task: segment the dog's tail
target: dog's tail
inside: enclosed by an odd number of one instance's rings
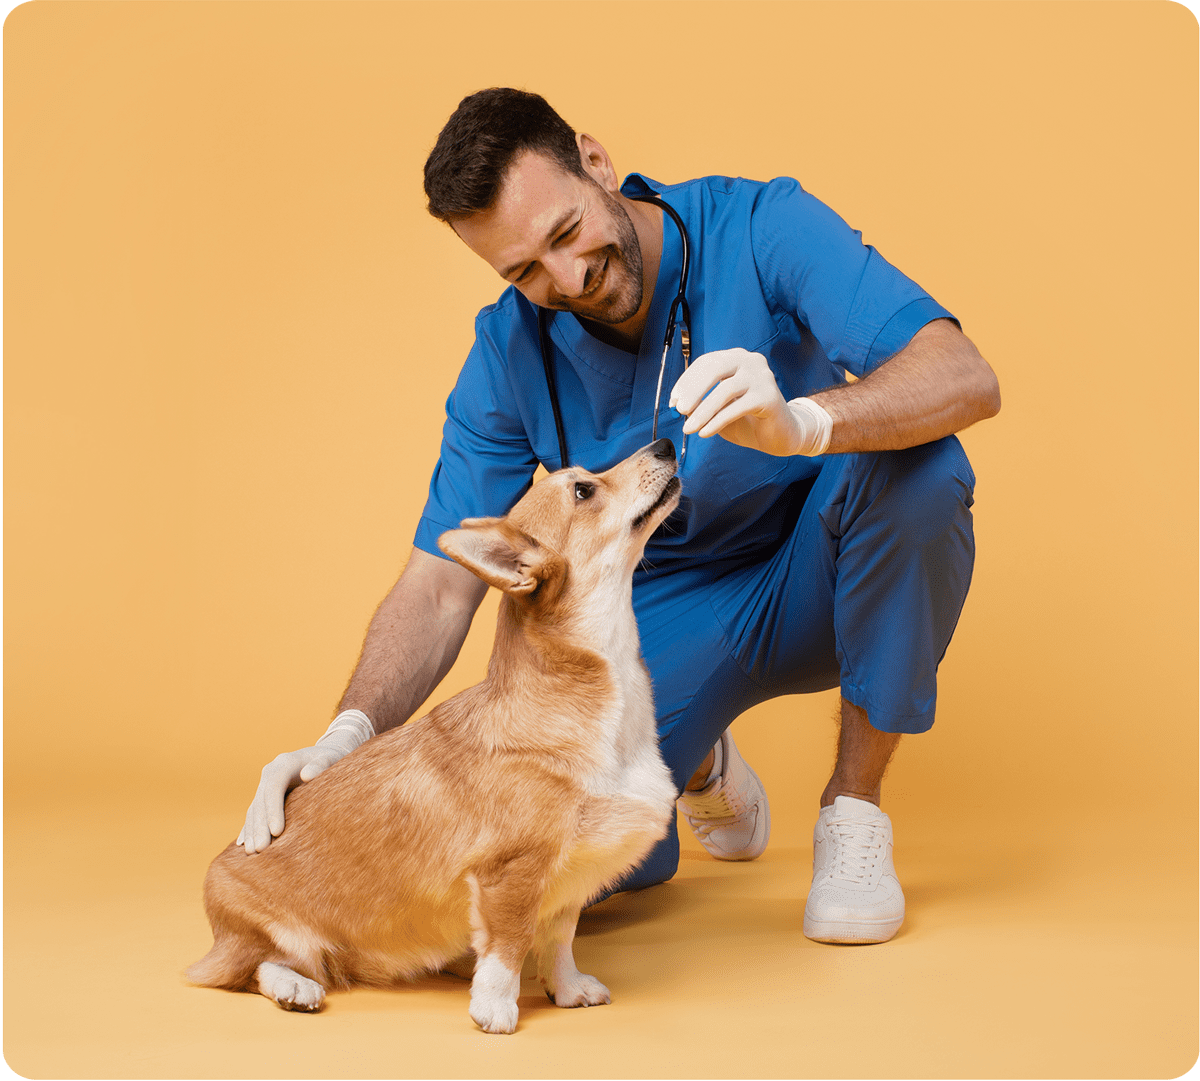
[[[207,954],[184,971],[185,978],[196,985],[233,990],[257,990],[257,968],[264,961],[278,960],[278,953],[265,930],[245,913],[246,905],[242,903],[245,884],[232,868],[245,866],[246,856],[231,843],[211,864],[205,877],[203,892],[204,906],[214,937],[214,944]]]
[[[235,934],[219,934],[213,946],[205,956],[187,968],[184,975],[191,982],[197,985],[238,991],[251,989],[254,984],[257,967],[267,956],[262,944]]]

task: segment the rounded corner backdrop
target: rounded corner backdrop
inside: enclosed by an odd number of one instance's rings
[[[464,94],[494,84],[540,91],[574,127],[598,137],[618,168],[670,182],[705,174],[795,177],[954,313],[1000,377],[1002,413],[961,436],[977,473],[975,583],[941,671],[937,725],[903,742],[887,784],[892,814],[936,838],[981,822],[1019,848],[1021,831],[1051,828],[1132,844],[1136,821],[1172,822],[1161,870],[1188,896],[1195,888],[1197,720],[1197,18],[1168,2],[804,2],[743,0],[181,3],[36,1],[12,9],[4,25],[4,779],[11,854],[46,806],[81,821],[108,808],[163,822],[201,808],[226,815],[231,838],[265,761],[322,733],[353,666],[367,621],[405,562],[437,453],[445,399],[471,343],[475,311],[496,298],[503,283],[423,208],[422,164],[441,126]],[[804,849],[832,755],[834,695],[770,702],[738,721],[738,743],[772,790],[778,842]],[[494,596],[486,602],[440,697],[480,678],[490,647]],[[30,869],[10,858],[4,875],[10,910]],[[155,843],[144,861],[178,858]]]

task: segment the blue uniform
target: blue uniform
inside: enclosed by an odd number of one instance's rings
[[[953,437],[901,452],[778,458],[721,440],[690,436],[680,470],[685,494],[680,508],[651,539],[634,583],[634,605],[658,711],[660,746],[680,789],[734,717],[766,698],[839,686],[881,731],[921,732],[933,725],[937,669],[965,600],[974,554],[970,510],[974,479],[960,444]],[[833,212],[787,177],[764,183],[718,176],[667,186],[632,173],[621,189],[628,195],[656,193],[680,212],[693,252],[688,285],[692,356],[737,346],[765,355],[786,400],[842,383],[845,370],[861,377],[900,350],[929,320],[953,316],[870,247]],[[505,514],[528,489],[536,465],[559,469],[559,447],[541,359],[536,308],[512,287],[476,318],[476,341],[447,404],[442,450],[414,544],[437,556],[436,538],[466,517]],[[601,472],[649,442],[667,312],[679,278],[682,245],[664,218],[662,257],[638,356],[595,340],[570,313],[552,313],[550,333],[570,463]],[[679,851],[672,835],[635,871],[625,888],[659,882],[674,873]],[[683,446],[682,418],[664,405],[670,387],[682,372],[678,341],[669,360],[657,433]]]

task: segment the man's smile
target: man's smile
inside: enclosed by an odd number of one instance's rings
[[[581,308],[587,309],[591,306],[589,302],[599,297],[603,290],[607,280],[607,274],[610,263],[610,256],[605,256],[604,260],[597,271],[589,270],[585,278],[586,288],[578,295],[574,297],[560,297],[557,304],[552,306],[559,307],[563,310],[575,311]]]
[[[606,256],[602,265],[594,274],[592,284],[578,297],[573,299],[580,300],[586,300],[594,296],[600,289],[604,283],[609,262],[609,258]]]
[[[593,283],[591,287],[585,290],[580,299],[588,298],[597,291],[603,282],[609,261],[607,256],[599,270],[595,273]]]

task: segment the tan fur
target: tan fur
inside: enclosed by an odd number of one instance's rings
[[[473,948],[477,958],[470,1015],[488,1031],[513,1032],[520,967],[531,947],[539,954],[539,975],[550,997],[563,1006],[607,1003],[607,989],[575,968],[570,948],[580,907],[644,857],[673,820],[675,790],[657,749],[649,680],[639,652],[630,581],[648,536],[679,502],[673,449],[662,439],[601,475],[568,468],[542,480],[502,519],[472,519],[439,540],[446,553],[504,592],[487,678],[417,720],[376,737],[289,796],[286,829],[265,851],[249,856],[233,843],[210,866],[203,893],[216,944],[187,974],[196,984],[262,992],[287,1009],[319,1010],[324,989],[360,984],[384,985],[429,972]]]

